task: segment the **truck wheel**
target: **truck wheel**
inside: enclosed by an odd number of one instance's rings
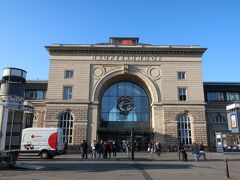
[[[48,159],[49,157],[49,153],[46,151],[42,151],[40,154],[41,158],[44,159]]]

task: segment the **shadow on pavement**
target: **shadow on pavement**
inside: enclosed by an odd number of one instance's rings
[[[42,168],[36,169],[34,170],[43,171],[70,171],[91,172],[105,172],[109,171],[128,170],[135,170],[162,169],[188,169],[192,168],[192,165],[186,164],[154,164],[150,162],[146,163],[139,163],[135,162],[131,163],[123,162],[111,163],[97,162],[89,162],[91,161],[84,163],[81,162],[77,163],[50,163],[52,162],[41,163]],[[21,168],[21,164],[14,168],[9,169],[5,169],[3,170],[8,170],[10,171],[12,170],[17,171],[15,170],[24,171],[32,171],[33,169],[34,168],[30,168],[32,164],[26,164],[22,163],[22,167]],[[33,166],[37,166],[39,165],[33,164],[32,165]],[[26,165],[30,167],[26,169]]]

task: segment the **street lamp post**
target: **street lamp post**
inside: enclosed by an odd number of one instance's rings
[[[133,132],[134,134],[134,128],[131,128],[131,159],[134,160],[134,147],[135,149],[134,144],[134,137]]]

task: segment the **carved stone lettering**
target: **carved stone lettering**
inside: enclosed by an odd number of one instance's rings
[[[98,55],[100,56],[96,55],[98,56],[92,56],[91,58],[92,60],[103,61],[159,61],[162,59],[158,56],[124,56],[126,55],[122,56],[115,56],[109,55],[111,56],[103,55]]]

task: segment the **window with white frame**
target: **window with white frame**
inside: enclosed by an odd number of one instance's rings
[[[190,119],[188,115],[186,114],[181,114],[183,115],[179,115],[177,120],[178,122],[178,139],[184,144],[192,144],[191,127]]]
[[[218,123],[221,124],[226,122],[225,118],[223,116],[219,115],[218,115],[214,117],[213,121],[214,123]]]
[[[185,88],[178,88],[178,95],[179,101],[186,101],[187,99],[187,89]]]
[[[237,92],[227,92],[226,95],[227,97],[227,101],[239,101],[240,99],[239,93]]]
[[[70,86],[64,86],[63,89],[63,99],[66,100],[71,100],[72,98],[72,87]]]
[[[73,76],[73,70],[65,70],[64,73],[64,78],[69,79],[71,79]]]
[[[185,80],[186,78],[186,72],[178,72],[178,80]]]
[[[73,117],[70,112],[65,112],[67,113],[64,113],[61,117],[59,124],[59,127],[63,129],[63,142],[72,143],[73,139],[72,140],[73,134]]]

